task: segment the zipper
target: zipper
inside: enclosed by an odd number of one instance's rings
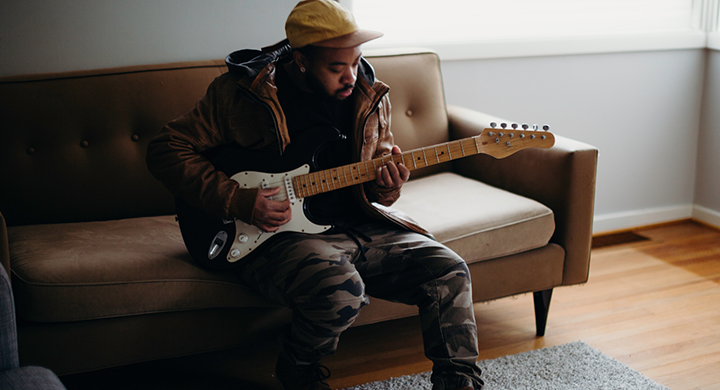
[[[254,102],[261,105],[268,110],[270,116],[273,122],[274,128],[274,132],[278,141],[279,155],[282,156],[284,152],[283,148],[282,141],[279,135],[279,127],[277,119],[270,105],[263,100],[260,96],[253,91],[248,88],[241,87],[239,84],[237,87],[242,93],[246,93],[252,100]]]
[[[370,110],[368,112],[363,118],[361,126],[357,129],[362,131],[363,135],[363,139],[361,143],[359,143],[359,148],[355,151],[358,153],[358,157],[362,158],[362,147],[366,144],[366,140],[364,136],[364,130],[367,124],[369,117],[373,115],[378,109],[380,103],[386,94],[388,93],[389,89],[385,89],[385,91],[378,95],[376,99],[373,103]]]

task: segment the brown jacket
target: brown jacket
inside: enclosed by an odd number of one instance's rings
[[[149,143],[147,155],[148,168],[154,176],[165,184],[172,194],[185,200],[188,204],[224,218],[233,216],[252,224],[257,189],[241,189],[236,182],[215,168],[201,153],[216,146],[234,143],[244,148],[275,151],[280,155],[291,141],[283,112],[276,93],[275,72],[277,66],[287,60],[290,49],[286,46],[279,50],[267,53],[245,50],[233,53],[226,60],[230,70],[213,81],[204,96],[193,110],[167,124],[158,136]],[[375,79],[372,68],[363,58],[353,95],[354,103],[353,161],[363,161],[390,154],[394,143],[390,127],[390,104],[387,85]],[[354,195],[368,214],[390,220],[405,228],[430,235],[409,218],[387,207],[399,198],[401,191],[382,188],[372,182],[353,187]]]

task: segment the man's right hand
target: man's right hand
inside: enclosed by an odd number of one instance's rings
[[[283,225],[287,223],[291,220],[292,216],[289,200],[279,201],[275,201],[268,198],[280,193],[281,187],[276,187],[267,189],[259,189],[258,195],[256,199],[253,217],[253,224],[266,232],[275,232]]]

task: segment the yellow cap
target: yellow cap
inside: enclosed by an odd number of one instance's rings
[[[335,1],[331,0],[303,0],[296,5],[289,15],[285,25],[286,35],[292,48],[299,48],[309,45],[336,48],[343,48],[354,47],[371,40],[381,37],[383,34],[379,32],[359,29],[353,15],[345,8]]]

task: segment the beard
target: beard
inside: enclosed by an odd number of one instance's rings
[[[305,75],[307,85],[313,92],[318,94],[326,98],[330,98],[338,100],[344,100],[346,97],[341,96],[342,93],[354,88],[354,84],[345,84],[342,88],[338,89],[332,93],[328,92],[325,87],[317,77],[311,72],[307,72]]]

